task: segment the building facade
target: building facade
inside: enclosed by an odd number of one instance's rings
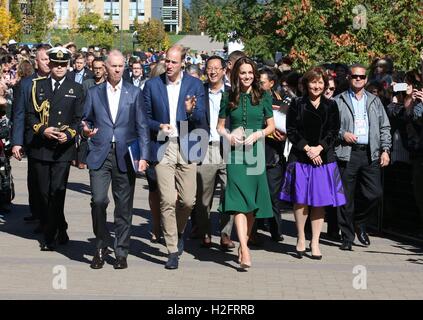
[[[86,10],[98,13],[105,19],[111,19],[115,27],[120,30],[130,30],[133,26],[136,19],[139,23],[148,22],[151,18],[162,20],[167,31],[179,32],[182,28],[182,0],[94,0],[90,1],[72,0],[51,0],[55,13],[54,28],[65,29],[73,27],[76,23],[77,17]]]

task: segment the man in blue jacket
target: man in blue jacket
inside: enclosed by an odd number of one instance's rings
[[[144,88],[144,96],[149,120],[149,124],[152,134],[152,156],[156,164],[157,181],[160,194],[160,205],[164,236],[169,254],[165,269],[178,269],[178,257],[183,251],[183,233],[190,214],[195,203],[196,187],[196,162],[200,160],[198,154],[192,151],[197,142],[197,137],[192,137],[191,132],[202,123],[205,109],[204,104],[204,89],[201,81],[182,71],[182,64],[185,58],[185,49],[181,46],[177,45],[170,48],[166,54],[166,73],[147,81]]]
[[[130,230],[132,222],[133,201],[135,184],[135,174],[128,150],[128,145],[136,140],[138,141],[140,153],[140,159],[137,171],[146,171],[148,164],[150,149],[150,137],[143,95],[140,89],[122,79],[124,68],[124,58],[121,52],[113,49],[109,54],[106,61],[107,81],[88,90],[84,107],[82,135],[88,139],[88,146],[87,163],[90,174],[90,183],[92,191],[91,206],[94,232],[96,236],[96,245],[97,249],[90,267],[97,270],[103,267],[108,245],[109,235],[107,224],[106,210],[109,202],[108,197],[108,190],[112,182],[112,190],[115,203],[115,242],[114,247],[116,258],[114,269],[127,269],[127,258],[130,242]]]

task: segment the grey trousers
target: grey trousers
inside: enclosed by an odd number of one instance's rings
[[[222,160],[220,156],[220,146],[218,145],[210,145],[205,159],[210,161],[204,161],[203,164],[197,167],[197,186],[196,203],[194,213],[200,236],[203,237],[206,235],[211,236],[212,232],[212,226],[210,217],[210,213],[213,201],[213,197],[217,186],[219,183],[221,188],[220,192],[220,204],[222,201],[224,196],[227,180],[226,165]],[[219,220],[220,230],[221,234],[230,237],[233,226],[234,216],[226,213],[220,213]]]
[[[91,205],[91,209],[93,224],[93,230],[96,237],[96,245],[97,249],[105,248],[109,245],[110,234],[107,228],[107,214],[106,210],[109,203],[108,192],[111,183],[113,197],[115,204],[114,216],[115,232],[115,237],[114,248],[116,257],[127,257],[129,251],[130,239],[130,231],[132,223],[133,204],[135,181],[135,174],[130,164],[126,173],[119,171],[115,150],[111,149],[103,165],[97,170],[89,169],[92,194]]]

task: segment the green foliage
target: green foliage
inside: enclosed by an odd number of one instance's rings
[[[417,66],[423,41],[423,8],[420,0],[380,0],[376,1],[362,0],[279,0],[268,1],[244,0],[231,0],[222,5],[207,3],[202,12],[204,16],[203,27],[214,40],[227,41],[229,31],[244,42],[247,53],[253,56],[267,58],[272,57],[277,50],[283,52],[295,60],[294,66],[303,71],[311,66],[323,63],[336,61],[348,63],[359,62],[367,64],[375,57],[389,55],[394,59],[397,69],[409,69]]]
[[[107,19],[103,20],[99,14],[91,12],[86,12],[81,14],[77,20],[78,27],[78,31],[81,35],[86,41],[87,45],[96,45],[109,48],[113,47],[113,35],[115,31],[111,21]]]
[[[183,19],[182,17],[183,23],[182,22],[183,28],[183,32],[189,33],[188,32],[192,31],[191,26],[191,18],[189,12],[184,5],[183,10]]]
[[[161,50],[166,49],[170,45],[170,41],[165,31],[164,24],[160,21],[156,19],[152,19],[147,22],[138,25],[137,31],[138,35],[138,42],[141,49],[146,51],[150,48],[153,48],[157,50]]]
[[[46,41],[51,22],[53,21],[55,15],[52,9],[51,3],[47,0],[38,0],[36,1],[32,1],[32,6],[31,10],[32,14],[31,25],[31,33],[37,42],[41,42]]]

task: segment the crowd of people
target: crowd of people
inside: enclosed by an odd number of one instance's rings
[[[327,236],[340,243],[340,250],[352,250],[355,238],[365,246],[371,245],[366,226],[383,193],[381,174],[383,168],[396,161],[407,161],[413,165],[413,188],[423,223],[422,183],[423,165],[423,83],[421,70],[395,72],[392,59],[385,57],[375,60],[369,68],[360,64],[346,65],[337,63],[315,66],[303,74],[292,68],[293,62],[287,56],[279,61],[257,61],[238,50],[224,57],[203,52],[191,55],[183,46],[176,45],[163,52],[137,52],[127,56],[115,49],[110,51],[92,46],[80,49],[71,44],[55,46],[41,45],[32,49],[14,44],[0,49],[0,101],[1,111],[0,144],[1,178],[0,201],[2,213],[10,211],[13,192],[10,158],[28,158],[28,201],[31,213],[25,220],[40,222],[34,232],[43,234],[41,251],[53,251],[69,242],[64,208],[70,165],[89,170],[92,223],[97,242],[90,268],[101,269],[112,247],[116,256],[115,269],[126,269],[130,242],[134,194],[137,172],[145,173],[149,189],[149,204],[152,216],[151,241],[163,243],[169,251],[165,269],[177,269],[183,252],[187,223],[191,223],[190,239],[199,239],[200,247],[211,248],[213,231],[210,214],[214,197],[220,184],[219,226],[220,248],[227,252],[236,248],[233,238],[235,229],[239,245],[236,251],[240,269],[247,270],[252,266],[251,245],[260,245],[259,228],[269,231],[273,242],[283,241],[281,210],[283,205],[292,204],[297,230],[296,257],[302,259],[309,248],[311,259],[321,260],[320,237],[325,219],[328,223]],[[108,191],[111,185],[113,195],[115,235],[113,244],[107,226]],[[135,160],[129,156],[128,145],[135,145],[140,153]],[[308,232],[311,236],[308,248],[306,242]]]

